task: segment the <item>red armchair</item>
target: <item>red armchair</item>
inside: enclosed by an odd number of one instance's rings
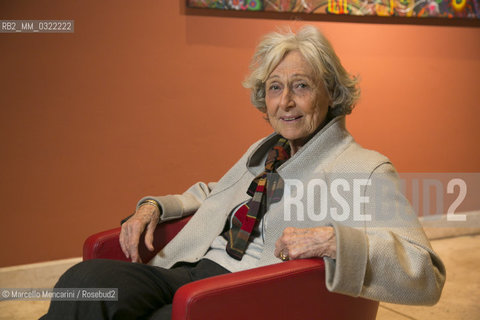
[[[375,319],[378,307],[378,302],[329,292],[325,286],[325,267],[322,259],[304,259],[281,263],[240,272],[218,276],[191,283],[180,288],[176,293],[173,301],[172,320],[231,319],[329,319],[343,319],[370,320]],[[118,240],[120,227],[90,236],[84,243],[83,252],[83,260],[103,258],[128,261],[121,250]],[[159,224],[155,232],[155,247],[158,251],[179,232],[190,218],[186,218]],[[148,252],[141,239],[140,254],[144,262],[150,260],[156,253]],[[247,304],[248,307],[237,307]]]

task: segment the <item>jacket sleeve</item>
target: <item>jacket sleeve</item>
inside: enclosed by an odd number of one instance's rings
[[[203,182],[197,182],[182,194],[174,195],[168,195],[155,197],[153,196],[148,196],[143,198],[137,203],[137,207],[146,200],[155,200],[159,205],[161,212],[160,221],[164,221],[179,218],[193,214],[196,211],[209,195],[216,184],[215,181],[207,184]]]
[[[398,177],[391,163],[383,163],[376,168],[370,177],[371,184],[367,186],[364,194],[369,200],[364,206],[363,213],[371,217],[370,221],[361,222],[363,225],[354,224],[350,225],[342,223],[334,222],[337,245],[337,252],[336,259],[325,258],[327,271],[326,278],[327,288],[332,291],[354,296],[360,296],[370,299],[395,303],[421,305],[434,305],[440,297],[446,275],[445,267],[437,254],[433,251],[427,238],[415,214],[408,201],[403,195],[400,188]]]
[[[161,210],[160,222],[179,218],[190,215],[196,212],[207,198],[212,194],[213,189],[217,186],[217,191],[221,190],[235,181],[239,179],[239,173],[243,173],[249,156],[253,150],[265,140],[271,138],[269,137],[261,139],[251,145],[243,155],[218,182],[209,182],[211,183],[198,182],[193,185],[186,191],[182,194],[159,196],[148,196],[144,197],[137,203],[137,207],[146,200],[153,200],[157,202]]]

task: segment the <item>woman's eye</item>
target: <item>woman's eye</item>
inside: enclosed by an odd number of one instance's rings
[[[296,88],[303,89],[308,88],[308,84],[304,83],[298,83],[296,86]]]
[[[280,86],[276,84],[272,84],[271,86],[270,84],[269,90],[273,91],[280,90]]]

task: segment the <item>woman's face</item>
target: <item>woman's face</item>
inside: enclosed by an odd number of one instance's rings
[[[308,141],[311,136],[324,122],[326,118],[330,101],[326,90],[322,81],[316,80],[312,69],[299,51],[290,51],[272,72],[269,76],[265,84],[266,95],[265,99],[268,119],[274,130],[288,140],[293,154]]]

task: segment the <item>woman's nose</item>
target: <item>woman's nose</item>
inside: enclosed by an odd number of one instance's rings
[[[288,87],[287,87],[283,90],[279,106],[283,109],[287,109],[291,108],[295,106],[295,102],[294,101],[292,92],[290,88]]]

